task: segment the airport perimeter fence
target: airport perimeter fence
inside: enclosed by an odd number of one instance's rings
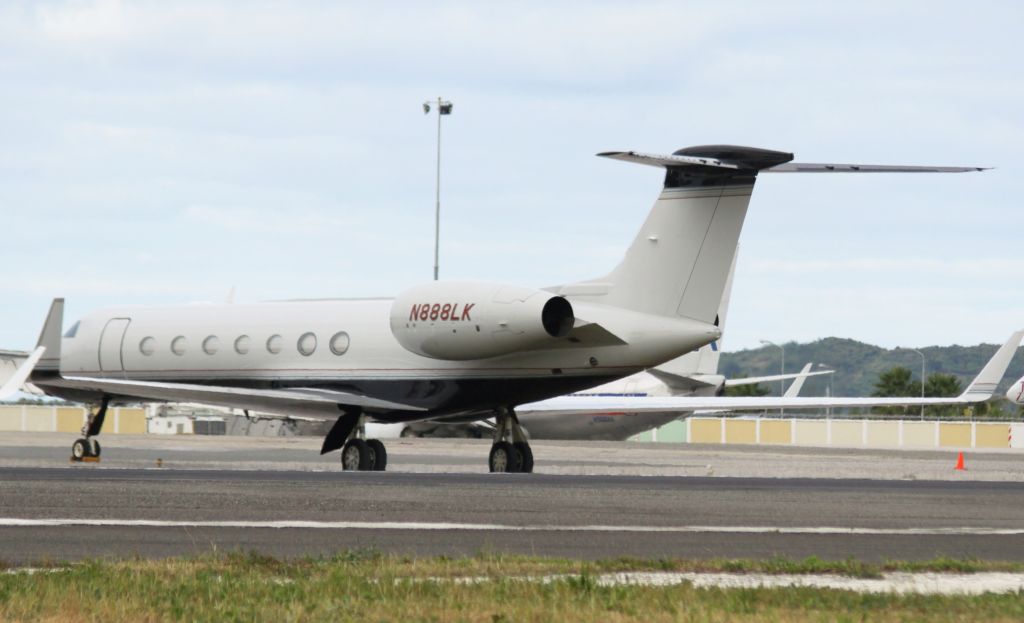
[[[1024,449],[1024,422],[911,420],[877,419],[859,418],[855,419],[778,417],[769,418],[755,417],[694,417],[672,422],[658,429],[636,436],[633,440],[673,443],[730,444],[897,449]]]

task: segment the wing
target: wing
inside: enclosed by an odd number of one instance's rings
[[[730,411],[776,409],[792,409],[857,408],[970,404],[985,401],[991,397],[1016,351],[1024,334],[1023,330],[1013,333],[1005,344],[1001,346],[963,393],[957,397],[939,398],[884,397],[716,397],[672,396],[663,397],[647,396],[593,396],[579,395],[567,396],[521,405],[516,410],[520,413],[576,414],[671,413],[685,414],[697,411]]]
[[[46,383],[56,386],[100,392],[105,394],[142,400],[177,402],[192,402],[221,407],[254,411],[285,416],[302,416],[319,419],[336,419],[339,414],[339,406],[359,407],[370,410],[391,411],[425,411],[419,407],[377,399],[358,394],[314,388],[262,389],[196,384],[104,379],[70,376]]]

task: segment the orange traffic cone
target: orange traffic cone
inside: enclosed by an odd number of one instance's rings
[[[965,471],[964,460],[964,456],[963,452],[960,452],[957,461],[956,465],[954,469],[961,471]]]

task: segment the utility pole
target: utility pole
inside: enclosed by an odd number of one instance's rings
[[[784,346],[767,340],[760,340],[760,344],[772,346],[779,348],[781,352],[781,357],[780,374],[785,375],[785,351]],[[780,378],[780,397],[784,396],[785,392],[785,380]],[[784,415],[784,407],[780,411],[780,416]]]
[[[440,183],[441,161],[441,120],[442,116],[451,114],[453,107],[451,102],[438,97],[436,102],[425,101],[422,106],[424,114],[429,114],[431,111],[431,103],[436,104],[438,113],[437,130],[436,183],[435,212],[435,241],[434,258],[433,277],[435,281],[439,279],[439,238],[440,216]]]

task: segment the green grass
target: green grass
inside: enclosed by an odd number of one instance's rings
[[[483,554],[464,558],[405,558],[358,550],[327,559],[280,560],[256,554],[209,555],[196,558],[158,560],[88,561],[45,573],[0,575],[0,621],[487,621],[933,621],[1024,621],[1024,594],[965,597],[875,595],[806,588],[778,589],[695,589],[689,585],[671,587],[599,586],[595,579],[598,574],[615,571],[716,571],[784,573],[835,573],[870,578],[888,570],[973,572],[995,570],[1022,571],[1022,564],[941,559],[920,563],[897,562],[871,565],[852,560],[840,561],[771,559],[762,561],[610,560],[595,562]],[[521,581],[522,576],[566,575],[548,583]],[[486,578],[482,582],[460,583],[446,580],[461,577]]]

